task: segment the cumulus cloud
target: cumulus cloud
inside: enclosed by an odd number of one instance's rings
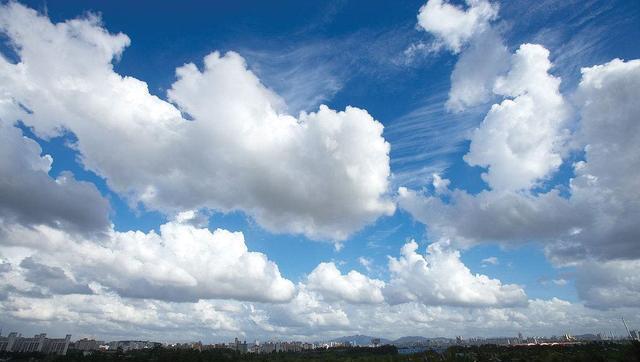
[[[438,194],[443,194],[448,192],[449,188],[450,180],[443,178],[438,174],[437,175],[436,173],[432,174],[433,181],[432,179],[432,185],[435,193]]]
[[[444,46],[452,52],[460,55],[451,75],[451,85],[446,106],[448,111],[461,112],[471,107],[486,103],[494,97],[493,89],[496,78],[506,72],[509,68],[509,59],[510,55],[498,30],[490,24],[498,18],[499,5],[483,0],[472,0],[466,1],[466,9],[459,7],[442,0],[429,0],[418,12],[418,26],[433,35],[436,41],[427,48],[432,51]],[[412,56],[416,51],[428,47],[421,42],[421,47],[415,46],[407,50],[407,56]]]
[[[640,260],[613,260],[604,262],[595,261],[591,261],[584,263],[579,266],[577,271],[576,288],[581,299],[585,300],[587,306],[602,309],[626,307],[640,307],[640,276],[638,272],[640,269]]]
[[[353,303],[380,303],[384,301],[382,290],[385,284],[382,280],[372,279],[354,270],[343,276],[334,263],[321,263],[308,275],[306,285],[309,290],[315,291],[322,295],[326,300],[342,300]]]
[[[7,123],[2,116],[2,107],[0,106],[0,165],[0,223],[17,223],[27,226],[43,224],[83,233],[106,231],[110,224],[108,217],[110,209],[108,201],[104,199],[93,184],[78,181],[69,173],[63,173],[55,180],[48,175],[54,158],[49,155],[43,155],[40,146],[34,141],[23,136],[21,130]],[[0,105],[3,98],[0,94]]]
[[[582,81],[571,98],[578,113],[577,129],[572,135],[564,130],[567,117],[564,98],[558,91],[559,80],[549,74],[548,52],[538,45],[523,45],[514,56],[509,74],[496,80],[495,92],[513,98],[494,105],[483,122],[472,136],[470,150],[465,159],[469,164],[487,166],[489,171],[483,176],[491,188],[474,195],[461,190],[440,190],[432,195],[401,188],[399,192],[399,205],[425,224],[434,236],[449,238],[461,248],[488,241],[509,244],[521,242],[541,242],[550,261],[557,265],[574,265],[586,276],[579,277],[579,295],[590,306],[605,308],[628,304],[634,296],[633,282],[619,278],[617,270],[627,263],[632,266],[639,257],[637,243],[639,239],[640,199],[637,192],[640,166],[640,130],[636,115],[640,112],[636,99],[640,88],[640,61],[613,60],[605,64],[582,69]],[[559,188],[537,193],[531,191],[558,169],[568,143],[584,152],[584,159],[572,164],[574,175],[569,184],[568,195],[561,195]],[[587,266],[600,271],[601,276],[590,283],[591,274]],[[594,263],[603,263],[601,268],[593,267]]]
[[[21,328],[25,333],[36,332],[46,326],[51,333],[72,333],[78,336],[98,335],[112,339],[136,338],[172,339],[179,330],[186,340],[218,340],[238,336],[265,339],[286,335],[305,340],[316,340],[344,334],[369,333],[393,338],[418,333],[428,336],[445,335],[515,334],[519,331],[540,334],[556,334],[565,330],[590,332],[599,326],[607,326],[620,311],[596,310],[558,299],[527,301],[520,286],[507,285],[483,275],[473,275],[462,263],[458,252],[436,246],[431,246],[426,255],[419,255],[413,242],[404,246],[400,258],[390,258],[391,280],[387,286],[395,286],[395,290],[383,289],[387,299],[395,292],[395,302],[365,303],[350,301],[344,292],[328,297],[325,288],[318,288],[317,278],[312,277],[298,285],[288,301],[274,303],[264,298],[256,301],[203,299],[197,300],[155,299],[152,295],[132,297],[115,288],[108,278],[131,279],[129,271],[137,267],[137,273],[148,280],[163,284],[165,289],[176,291],[185,274],[181,271],[191,272],[190,265],[201,270],[206,270],[198,259],[211,259],[185,236],[189,233],[202,233],[202,239],[213,241],[212,233],[184,222],[170,227],[184,230],[171,232],[181,236],[177,242],[165,227],[155,238],[162,238],[162,247],[128,240],[129,248],[118,255],[123,261],[106,260],[114,264],[111,269],[99,264],[94,266],[102,278],[89,274],[82,264],[81,258],[104,257],[98,250],[89,255],[72,251],[86,247],[66,240],[42,246],[46,251],[24,258],[25,244],[19,248],[2,247],[7,259],[2,259],[3,276],[0,280],[0,294],[5,296],[0,304],[0,314],[6,328]],[[208,273],[211,278],[197,283],[206,290],[217,283],[225,283],[225,277],[233,279],[237,289],[252,286],[256,293],[268,294],[269,282],[256,287],[245,269],[256,270],[250,266],[240,268],[226,257],[222,262],[235,265],[221,267],[228,271],[223,277],[215,269]],[[40,284],[63,278],[75,279],[80,276],[89,282],[92,294],[51,292],[44,294],[35,293]],[[346,282],[362,291],[357,285],[373,284],[377,288],[383,283],[353,273],[341,274],[333,264],[325,263],[311,273],[317,275],[325,268],[335,288],[343,291]],[[180,259],[167,266],[165,258],[175,260],[167,253],[160,257],[157,248],[170,248],[175,255],[192,255],[189,260]],[[72,255],[65,259],[58,255],[57,246]],[[148,266],[141,254],[153,259],[157,267]],[[173,284],[163,272],[167,268],[174,272]],[[233,250],[237,247],[227,242],[217,247]],[[119,251],[112,242],[105,242],[105,247]],[[124,269],[118,275],[114,269]],[[87,264],[96,264],[90,259]]]
[[[314,292],[308,290],[304,284],[299,284],[297,294],[289,303],[275,306],[263,306],[259,308],[254,320],[267,330],[274,331],[287,332],[295,335],[299,334],[320,333],[330,331],[350,330],[351,324],[343,305],[339,303],[330,303],[326,302]]]
[[[574,227],[589,219],[588,210],[576,210],[567,199],[560,196],[557,190],[535,196],[526,193],[485,191],[473,195],[461,190],[451,190],[446,202],[436,195],[431,195],[400,187],[398,195],[398,202],[401,207],[409,212],[417,220],[425,224],[433,235],[438,238],[443,237],[449,238],[460,247],[468,247],[479,243],[488,242],[509,244],[551,240],[560,237],[570,237],[575,231]]]
[[[186,340],[218,341],[239,336],[250,338],[269,339],[288,334],[302,340],[319,340],[346,334],[363,333],[392,338],[415,334],[430,336],[516,335],[519,331],[529,335],[553,335],[569,331],[576,334],[611,328],[611,320],[619,319],[619,313],[625,313],[630,323],[640,323],[630,309],[611,311],[586,308],[582,305],[554,298],[548,300],[532,299],[526,305],[504,308],[477,308],[438,306],[429,306],[419,303],[407,303],[396,305],[383,304],[343,306],[324,302],[304,290],[286,305],[273,305],[232,301],[200,301],[196,303],[175,303],[153,300],[127,299],[108,293],[89,295],[60,295],[46,300],[21,296],[13,297],[0,305],[4,327],[11,329],[20,326],[25,333],[36,333],[45,328],[53,334],[71,333],[77,337],[98,335],[108,339],[139,338],[157,340],[174,340],[177,332]]]
[[[205,57],[202,70],[190,63],[176,69],[177,79],[168,92],[170,103],[150,94],[144,81],[114,73],[112,62],[121,56],[130,41],[125,34],[109,34],[94,16],[54,24],[34,11],[16,3],[2,6],[0,29],[12,43],[19,58],[16,64],[0,58],[0,92],[14,111],[1,115],[8,123],[20,119],[42,137],[55,137],[68,130],[79,139],[75,145],[83,165],[106,179],[108,186],[131,201],[170,214],[186,210],[206,208],[222,211],[242,210],[270,231],[300,233],[312,238],[341,240],[380,216],[394,212],[394,204],[387,196],[389,169],[389,145],[382,136],[383,126],[364,110],[351,107],[339,112],[322,105],[317,112],[302,113],[297,118],[284,113],[282,100],[249,71],[242,57],[233,51],[223,55],[214,52]],[[30,111],[15,111],[17,105]]]
[[[637,116],[640,112],[640,104],[636,101],[640,87],[640,60],[624,61],[617,59],[605,64],[582,69],[583,76],[578,88],[576,97],[580,108],[580,121],[576,139],[585,151],[584,161],[574,165],[575,178],[571,182],[571,198],[578,208],[591,210],[594,215],[594,222],[585,225],[577,236],[586,253],[605,258],[640,258],[640,252],[636,246],[640,237],[640,227],[637,222],[640,218],[640,195],[637,191],[640,184],[640,126]]]
[[[451,86],[446,106],[448,110],[459,112],[471,107],[490,101],[493,95],[493,89],[496,78],[506,72],[509,68],[510,55],[499,34],[494,29],[488,29],[475,37],[467,49],[462,52],[451,75]]]
[[[480,241],[501,242],[528,241],[569,236],[574,233],[577,225],[591,219],[586,211],[576,211],[568,199],[561,197],[557,189],[535,196],[529,191],[552,174],[560,166],[568,135],[564,127],[568,113],[564,98],[559,91],[560,79],[549,74],[550,64],[548,51],[539,45],[523,44],[512,57],[510,69],[506,75],[498,77],[495,82],[494,92],[507,98],[498,104],[494,104],[481,124],[472,134],[469,152],[463,158],[468,164],[487,167],[487,171],[481,175],[492,189],[473,195],[461,190],[447,191],[448,198],[445,202],[436,194],[443,194],[441,189],[433,196],[423,197],[415,192],[403,188],[399,189],[399,203],[425,224],[439,237],[447,237],[458,243],[467,245]]]
[[[459,190],[447,190],[448,199],[444,200],[436,195],[426,195],[404,188],[399,189],[399,204],[438,235],[469,242],[512,242],[545,241],[549,257],[560,264],[592,257],[606,259],[639,257],[635,243],[640,236],[636,222],[640,208],[640,201],[636,193],[640,155],[637,142],[640,138],[640,131],[634,117],[640,110],[633,99],[640,85],[640,60],[626,62],[615,60],[604,65],[583,69],[584,76],[575,96],[580,114],[578,130],[570,141],[584,149],[584,160],[573,164],[575,176],[569,184],[570,197],[561,196],[558,189],[536,194],[502,189],[483,191],[475,195]],[[482,141],[475,145],[483,150],[482,154],[506,147],[509,142],[506,138],[495,138],[492,132],[475,133],[476,139],[485,136],[494,142]],[[545,158],[554,159],[561,154],[551,152]],[[514,175],[518,170],[515,164],[508,175]]]
[[[539,45],[523,44],[512,57],[511,67],[507,75],[496,80],[494,91],[506,97],[513,97],[493,106],[479,127],[475,129],[471,137],[470,149],[463,159],[472,166],[487,167],[487,171],[482,176],[492,189],[505,190],[527,190],[559,167],[562,162],[561,155],[565,141],[566,133],[563,128],[567,113],[565,102],[559,90],[560,79],[549,74],[550,64],[548,50]]]
[[[553,261],[559,264],[573,263],[592,258],[603,260],[640,258],[637,243],[640,238],[640,228],[636,222],[640,217],[640,197],[637,192],[640,175],[640,124],[636,121],[640,107],[635,100],[640,88],[640,60],[634,60],[626,62],[617,59],[605,64],[582,69],[583,76],[575,96],[580,115],[579,127],[574,140],[584,151],[584,160],[573,164],[575,176],[570,183],[570,202],[575,212],[586,213],[590,216],[575,225],[572,237],[563,239],[547,246],[546,252]]]
[[[45,324],[59,334],[72,332],[77,336],[94,337],[98,336],[116,339],[129,337],[157,339],[161,333],[164,339],[171,338],[179,330],[185,338],[200,339],[205,335],[238,333],[239,325],[233,318],[244,311],[241,305],[235,305],[231,308],[223,303],[203,301],[195,303],[170,303],[155,301],[123,299],[114,294],[103,293],[94,295],[61,295],[46,299],[38,299],[22,297],[12,299],[1,306],[6,323],[13,326],[27,323],[35,326],[36,330]]]
[[[417,306],[456,306],[462,308],[507,308],[524,303],[526,299],[514,302],[523,291],[517,286],[506,285],[482,275],[472,275],[460,260],[458,252],[431,247],[427,256],[409,253],[410,245],[405,246],[402,257],[389,263],[392,272],[391,289],[385,289],[385,283],[354,271],[342,274],[334,263],[321,263],[297,286],[280,276],[277,266],[262,254],[248,251],[241,233],[233,233],[223,230],[210,231],[192,224],[197,214],[186,211],[161,227],[159,232],[109,232],[106,238],[90,241],[45,225],[29,228],[18,225],[4,231],[9,237],[2,240],[2,271],[0,312],[11,326],[28,320],[32,324],[49,323],[74,331],[89,325],[105,334],[154,333],[188,328],[195,333],[210,333],[213,328],[218,335],[253,333],[263,336],[285,335],[314,337],[359,332],[369,324],[366,313],[386,315],[384,325],[400,323],[394,319]],[[384,300],[389,294],[394,297],[393,306]],[[420,323],[418,316],[411,324]]]
[[[400,258],[390,257],[389,262],[390,280],[384,291],[388,301],[393,304],[412,301],[430,305],[475,306],[510,306],[526,304],[527,299],[524,291],[520,286],[512,284],[502,284],[500,280],[490,278],[485,275],[473,274],[462,262],[458,251],[449,249],[441,243],[434,243],[428,246],[426,255],[417,254],[418,245],[414,240],[403,246]]]
[[[242,233],[218,229],[212,232],[205,228],[199,228],[190,224],[174,221],[161,225],[159,233],[134,231],[122,232],[110,231],[106,237],[97,242],[66,234],[58,230],[43,226],[27,229],[18,226],[5,231],[5,249],[20,247],[34,251],[19,263],[26,272],[26,280],[48,288],[57,293],[78,293],[86,291],[70,289],[70,279],[85,283],[96,283],[125,297],[178,301],[195,301],[202,299],[223,298],[254,301],[283,302],[292,299],[296,291],[293,283],[282,277],[276,264],[269,260],[264,254],[248,250]],[[19,259],[21,254],[16,254],[13,259]],[[42,262],[36,263],[35,258]]]
[[[498,12],[498,5],[484,0],[466,0],[467,8],[461,8],[449,3],[445,0],[429,0],[426,4],[421,7],[418,14],[418,26],[431,34],[453,52],[458,53],[474,34],[481,32],[488,28],[491,21],[497,18]]]

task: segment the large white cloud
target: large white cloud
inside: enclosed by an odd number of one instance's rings
[[[577,273],[576,286],[579,296],[586,301],[587,306],[604,309],[626,307],[640,307],[640,275],[638,271],[640,270],[640,259],[634,260],[591,261],[583,263],[578,267]]]
[[[470,107],[488,102],[493,97],[493,89],[496,78],[508,70],[510,55],[498,32],[492,29],[487,30],[475,36],[467,49],[462,52],[451,75],[451,87],[446,105],[449,110],[458,112]]]
[[[217,239],[224,236],[188,225],[186,216],[164,226],[160,235],[137,233],[140,239],[162,239],[158,245],[127,239],[128,246],[117,246],[111,241],[104,241],[104,246],[86,246],[63,235],[43,243],[41,234],[29,238],[27,230],[16,236],[13,246],[3,245],[2,252],[6,256],[0,260],[0,319],[6,328],[35,333],[44,328],[51,334],[71,333],[78,338],[86,336],[110,339],[140,338],[158,340],[175,340],[177,335],[186,340],[220,341],[237,337],[268,339],[289,336],[296,339],[316,340],[357,333],[395,338],[405,335],[445,336],[472,335],[558,334],[563,332],[584,333],[610,326],[610,320],[625,312],[636,323],[630,310],[600,311],[557,299],[527,301],[521,288],[481,275],[473,275],[461,262],[457,252],[432,246],[426,255],[417,255],[413,242],[406,245],[401,256],[390,260],[393,290],[385,290],[388,300],[399,297],[392,303],[354,303],[343,295],[328,298],[324,290],[313,290],[311,280],[298,284],[288,301],[273,303],[268,300],[269,288],[278,284],[267,281],[256,287],[251,271],[256,267],[231,261],[239,242]],[[188,284],[189,276],[200,278],[193,270],[207,271],[208,280],[196,280],[203,294],[217,284],[233,279],[236,289],[252,288],[264,302],[258,302],[231,300],[172,301],[180,298],[156,298],[155,294],[128,296],[122,286],[137,278],[157,283],[170,292],[185,292],[181,285]],[[218,253],[221,261],[196,245],[201,238],[231,251]],[[634,266],[630,265],[619,274],[634,285],[628,269]],[[90,293],[74,288],[88,280]],[[593,288],[610,288],[594,277]],[[122,260],[113,259],[104,251],[107,247]],[[227,272],[224,276],[217,272],[218,262]],[[96,264],[92,258],[106,258],[105,264]],[[349,276],[338,273],[336,277],[348,282]],[[84,268],[86,263],[96,270],[92,274]],[[147,259],[153,259],[154,265],[148,264]],[[63,249],[68,258],[60,256]],[[223,294],[208,294],[224,298]]]
[[[19,297],[13,298],[1,306],[4,321],[14,328],[26,324],[46,330],[55,334],[65,334],[71,332],[75,338],[84,337],[114,339],[129,338],[175,340],[178,335],[180,340],[199,340],[205,337],[210,340],[214,335],[231,335],[239,333],[241,325],[236,317],[246,312],[242,304],[230,304],[226,302],[218,302],[200,301],[196,303],[170,303],[157,301],[124,299],[108,292],[92,295],[61,295],[46,299],[39,298]]]
[[[623,333],[622,326],[618,319],[621,312],[632,325],[640,322],[632,309],[603,311],[586,308],[582,305],[554,298],[547,300],[534,299],[522,306],[506,308],[478,308],[427,306],[419,303],[344,306],[333,305],[320,301],[308,292],[302,292],[288,304],[278,306],[232,301],[200,301],[196,303],[173,303],[154,300],[129,299],[108,293],[89,295],[60,295],[49,299],[15,296],[0,305],[4,327],[11,330],[18,329],[26,333],[36,333],[46,329],[52,335],[70,333],[76,338],[95,337],[111,340],[138,338],[165,341],[177,340],[229,341],[236,337],[267,339],[280,338],[285,335],[298,339],[316,341],[348,334],[366,334],[392,338],[419,334],[427,337],[495,335],[514,336],[521,332],[526,335],[555,335],[566,333],[578,334],[611,329],[613,320],[616,333]]]
[[[315,113],[303,113],[297,118],[281,112],[284,106],[279,97],[263,85],[247,67],[242,57],[232,52],[222,55],[216,52],[205,57],[202,70],[192,63],[178,68],[176,81],[168,92],[169,103],[149,93],[145,82],[113,72],[112,60],[119,58],[130,39],[124,34],[109,34],[94,16],[53,24],[48,19],[17,3],[8,3],[0,13],[0,29],[13,44],[19,57],[18,64],[0,59],[0,92],[7,100],[30,110],[17,116],[44,138],[55,136],[68,129],[79,138],[75,147],[84,166],[105,178],[110,188],[134,202],[142,202],[146,207],[172,213],[188,209],[209,208],[221,211],[242,210],[271,231],[301,233],[313,238],[340,240],[380,216],[394,212],[394,204],[386,197],[389,174],[389,145],[382,136],[383,126],[364,110],[349,107],[340,113],[323,106]]]
[[[400,258],[390,257],[389,263],[390,281],[385,288],[385,295],[390,303],[394,304],[412,301],[430,305],[475,306],[509,306],[526,304],[527,300],[524,290],[520,286],[512,284],[502,284],[499,280],[490,278],[485,275],[474,274],[461,262],[459,251],[451,250],[441,242],[431,244],[427,249],[427,254],[423,255],[416,252],[418,245],[414,240],[403,246]]]
[[[468,108],[486,103],[493,98],[493,88],[496,78],[506,72],[509,67],[509,53],[498,30],[490,24],[493,20],[497,20],[499,8],[498,4],[483,0],[466,0],[467,8],[463,9],[442,0],[429,0],[418,12],[418,26],[434,36],[437,40],[431,47],[435,49],[445,45],[452,53],[461,53],[451,75],[451,85],[446,107],[450,111],[461,112]]]
[[[530,87],[539,87],[525,93],[536,92],[534,101],[521,120],[523,125],[514,125],[508,118],[505,124],[494,122],[492,128],[487,121],[496,111],[495,105],[473,138],[467,161],[483,159],[489,167],[488,180],[493,189],[473,195],[461,190],[440,190],[430,196],[402,188],[399,193],[399,204],[427,226],[436,237],[449,237],[463,247],[482,242],[509,243],[535,241],[543,243],[547,257],[556,265],[574,265],[578,267],[579,293],[587,305],[602,308],[629,305],[636,292],[632,281],[620,278],[617,271],[626,265],[633,265],[640,257],[637,244],[640,239],[640,197],[637,192],[640,178],[640,124],[637,118],[640,106],[636,101],[640,87],[640,60],[624,61],[616,59],[608,63],[583,69],[581,82],[572,98],[579,113],[577,130],[568,138],[549,115],[561,114],[562,96],[557,93],[557,79],[542,75],[543,83],[537,82],[524,72],[512,72],[496,85],[507,93],[516,94]],[[566,142],[584,151],[584,160],[573,163],[574,176],[570,181],[567,195],[562,196],[559,188],[537,193],[529,191],[552,173],[562,161],[563,147],[557,147]],[[542,61],[531,65],[538,75],[544,74],[549,63]],[[515,157],[503,158],[505,149],[516,149],[520,164]],[[600,278],[592,278],[590,269],[600,270]],[[490,174],[498,163],[503,172]],[[545,51],[533,49],[543,61]],[[514,101],[508,100],[513,106],[523,95],[518,95]],[[541,128],[538,117],[547,117]]]
[[[413,217],[427,226],[431,235],[436,238],[449,238],[459,247],[466,247],[485,242],[508,244],[553,240],[559,237],[571,237],[577,226],[589,221],[590,215],[588,210],[578,210],[556,190],[535,196],[528,193],[484,191],[474,195],[458,189],[448,192],[446,201],[436,195],[426,194],[405,188],[399,188],[398,200],[400,207],[410,212]]]
[[[586,253],[606,258],[640,258],[640,251],[637,247],[640,237],[640,226],[636,220],[640,220],[640,156],[640,103],[636,101],[640,93],[640,60],[624,61],[616,59],[606,64],[582,69],[583,76],[576,95],[580,109],[580,121],[576,141],[584,148],[585,159],[574,166],[575,177],[571,183],[571,199],[579,209],[590,209],[594,215],[594,222],[584,226],[578,238]]]
[[[634,101],[640,88],[640,61],[614,60],[606,64],[583,69],[583,77],[575,97],[580,116],[578,130],[570,141],[584,150],[584,160],[574,163],[574,176],[569,185],[569,197],[562,197],[558,189],[536,194],[521,192],[491,190],[472,195],[460,190],[452,191],[447,202],[438,197],[422,198],[413,191],[402,190],[399,203],[408,209],[420,220],[443,233],[477,241],[524,241],[543,240],[553,242],[547,246],[548,254],[559,263],[591,257],[598,259],[639,258],[636,243],[640,238],[640,230],[636,221],[640,216],[640,197],[636,192],[640,175],[640,126],[635,115],[640,111],[640,106]],[[485,148],[501,148],[497,144],[483,141]]]
[[[426,31],[432,34],[453,52],[459,52],[472,36],[487,29],[491,21],[497,18],[498,10],[498,5],[485,0],[466,0],[467,9],[463,9],[449,3],[445,0],[428,0],[426,4],[421,7],[417,16],[419,26]]]
[[[472,134],[469,153],[464,157],[465,161],[473,166],[487,167],[487,172],[482,176],[492,189],[505,190],[527,190],[559,167],[562,162],[561,155],[565,140],[564,122],[567,117],[567,110],[563,97],[559,92],[560,79],[552,76],[548,72],[552,65],[549,59],[549,52],[543,46],[523,43],[512,57],[511,68],[506,76],[497,78],[493,92],[509,98],[493,106],[481,124]]]
[[[330,331],[335,331],[350,330],[351,324],[343,304],[339,303],[329,303],[325,301],[315,293],[308,290],[304,284],[299,284],[297,294],[288,304],[260,306],[253,319],[258,325],[267,330],[275,332],[287,333],[293,335],[315,334]]]
[[[344,300],[353,303],[380,303],[384,301],[382,290],[385,284],[382,280],[372,279],[354,270],[343,275],[333,262],[328,263],[321,263],[308,275],[306,284],[308,289],[320,293],[326,300]]]
[[[15,225],[4,229],[3,252],[26,272],[26,280],[33,282],[41,281],[40,285],[52,290],[52,280],[69,290],[71,285],[67,279],[72,279],[85,285],[95,283],[126,297],[178,301],[193,301],[216,298],[276,302],[288,302],[295,294],[295,288],[292,282],[282,277],[276,264],[269,260],[264,254],[248,250],[242,233],[218,229],[212,232],[205,228],[199,228],[185,222],[173,221],[160,226],[160,233],[133,231],[123,232],[111,231],[104,238],[97,241],[83,239],[46,226],[27,228]],[[58,273],[51,276],[52,270]]]

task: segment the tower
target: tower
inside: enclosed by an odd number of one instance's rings
[[[624,319],[624,317],[621,317],[623,323],[626,329],[628,335],[630,339],[633,339],[633,337]]]

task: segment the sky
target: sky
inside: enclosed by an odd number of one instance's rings
[[[146,339],[158,341],[320,340],[359,333],[394,339],[403,336],[530,336],[597,333],[624,335],[623,315],[632,329],[640,329],[640,101],[640,4],[636,1],[560,1],[430,0],[394,2],[375,1],[202,3],[198,2],[2,1],[0,10],[0,329],[7,331],[103,339]]]

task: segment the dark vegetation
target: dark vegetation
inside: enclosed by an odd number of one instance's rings
[[[126,352],[96,352],[85,356],[81,352],[71,351],[65,356],[47,356],[35,354],[0,354],[0,361],[16,361],[95,362],[127,361],[188,362],[223,361],[280,361],[284,362],[305,361],[342,361],[346,362],[371,361],[484,361],[526,361],[555,362],[588,361],[592,362],[608,361],[640,362],[640,343],[629,344],[605,343],[591,343],[568,346],[504,346],[488,345],[466,347],[458,346],[450,347],[441,353],[429,351],[408,355],[399,354],[395,346],[384,346],[377,348],[358,347],[348,348],[337,348],[299,352],[283,352],[267,354],[243,354],[227,349],[215,349],[202,351],[183,349],[167,349],[161,348]]]

